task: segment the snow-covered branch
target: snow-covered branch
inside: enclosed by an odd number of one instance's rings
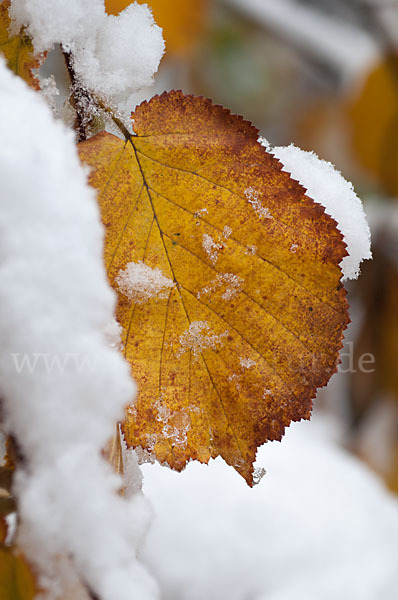
[[[105,330],[113,320],[115,297],[107,282],[102,256],[103,232],[94,192],[88,185],[75,148],[73,133],[54,120],[43,99],[10,73],[0,61],[0,99],[4,118],[0,119],[0,179],[2,183],[2,208],[0,220],[0,336],[2,343],[0,362],[0,392],[4,405],[6,431],[15,437],[23,457],[15,478],[14,487],[19,511],[18,543],[43,576],[41,583],[56,597],[80,579],[103,600],[152,599],[157,598],[157,585],[137,560],[135,554],[150,517],[150,511],[140,492],[128,500],[117,494],[122,482],[102,457],[101,450],[113,433],[115,422],[123,417],[123,407],[133,399],[134,390],[128,366],[106,338]]]

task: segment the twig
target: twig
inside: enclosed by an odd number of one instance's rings
[[[81,87],[77,80],[73,65],[73,61],[71,51],[62,50],[67,69],[70,79],[74,107],[76,116],[75,128],[77,135],[78,143],[87,139],[87,132],[86,128],[87,122],[87,116],[85,113],[84,107],[81,99],[84,98],[89,105],[91,99],[87,91]]]
[[[98,107],[111,117],[112,120],[119,129],[126,139],[129,140],[132,136],[132,135],[122,121],[115,115],[114,110],[107,106],[100,98],[94,97],[93,100]]]
[[[77,80],[73,65],[73,59],[70,51],[63,50],[63,55],[70,79],[76,117],[76,123],[75,127],[78,139],[78,143],[87,139],[87,125],[90,119],[90,115],[87,115],[84,104],[87,106],[95,105],[111,117],[112,120],[124,136],[126,140],[130,139],[132,135],[121,120],[115,115],[115,111],[110,107],[105,104],[103,100],[94,95],[89,93],[86,89],[81,86]]]

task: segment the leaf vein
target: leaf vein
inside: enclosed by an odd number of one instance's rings
[[[337,310],[331,305],[315,294],[300,282],[295,279],[285,271],[271,261],[256,253],[256,255],[259,259],[268,264],[279,271],[304,290],[312,297],[329,308],[337,314],[339,314]],[[223,234],[223,230],[205,219],[199,214],[196,218],[196,214],[167,197],[161,194],[149,186],[148,189],[150,189],[160,197],[172,204],[192,215],[195,219],[199,219],[219,232]],[[248,249],[250,248],[238,240],[231,234],[228,239],[232,240],[242,248]]]

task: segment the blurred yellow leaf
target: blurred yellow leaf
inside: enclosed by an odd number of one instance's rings
[[[28,565],[20,553],[13,548],[9,547],[0,546],[0,600],[33,600],[38,591],[33,574]]]
[[[347,306],[339,265],[347,250],[332,218],[325,214],[323,208],[304,195],[306,191],[283,170],[280,163],[257,142],[258,131],[248,122],[204,98],[189,96],[174,91],[140,104],[132,116],[136,135],[125,141],[104,132],[79,145],[82,160],[91,166],[91,183],[99,192],[99,201],[106,230],[105,261],[110,282],[118,292],[117,318],[123,329],[124,352],[140,389],[136,404],[127,409],[124,430],[127,443],[154,452],[158,460],[180,471],[191,458],[205,462],[220,455],[252,485],[253,463],[258,446],[268,440],[280,440],[289,422],[309,417],[316,388],[325,384],[336,369],[343,331],[348,321]]]
[[[208,0],[137,0],[139,4],[147,4],[152,10],[156,22],[163,30],[163,35],[166,42],[166,52],[168,55],[173,54],[186,54],[190,50],[200,34],[203,28],[205,19],[206,8]],[[105,0],[105,6],[108,14],[118,14],[125,8],[132,3],[132,0]]]
[[[398,54],[388,56],[371,71],[360,90],[353,95],[347,105],[346,109],[351,121],[350,129],[353,146],[360,163],[374,174],[389,194],[397,196],[398,192]]]
[[[39,81],[32,70],[39,68],[46,54],[35,55],[31,39],[22,28],[18,34],[11,34],[9,30],[11,21],[8,12],[10,5],[10,0],[3,0],[0,4],[0,54],[3,54],[9,68],[17,75],[21,77],[33,88],[37,90],[40,89]]]

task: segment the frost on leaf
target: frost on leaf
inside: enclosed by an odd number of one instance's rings
[[[251,205],[257,214],[261,219],[266,218],[271,219],[273,218],[268,208],[264,207],[261,202],[259,198],[259,193],[252,187],[248,187],[245,191],[245,195],[248,201]]]
[[[197,294],[198,298],[206,294],[210,294],[218,290],[221,290],[221,298],[227,301],[231,299],[238,294],[241,289],[244,279],[232,273],[218,273],[215,279],[211,281],[208,285],[203,287]]]
[[[280,440],[289,422],[309,418],[316,389],[325,384],[336,369],[344,329],[349,319],[339,263],[346,254],[345,245],[333,219],[318,204],[306,196],[304,188],[283,171],[281,163],[258,142],[258,132],[250,123],[206,99],[171,91],[141,104],[132,116],[134,135],[126,141],[104,132],[80,144],[81,159],[91,167],[90,182],[96,188],[106,232],[104,257],[109,280],[119,294],[116,316],[123,329],[123,351],[139,389],[134,412],[127,412],[123,428],[127,444],[153,453],[161,461],[180,471],[193,458],[203,462],[220,455],[253,486],[253,464],[258,446],[269,440]],[[176,285],[161,286],[154,302],[132,302],[120,288],[120,275],[131,262],[158,269]],[[161,398],[162,412],[153,405],[155,398]],[[188,430],[181,414],[191,417]],[[159,417],[170,414],[167,426]],[[300,252],[292,252],[292,244],[298,244]]]
[[[144,302],[151,298],[165,299],[170,292],[170,288],[173,288],[175,284],[172,280],[164,276],[159,268],[152,268],[141,262],[137,263],[129,262],[124,270],[121,270],[115,280],[119,289],[127,298],[133,302],[140,303]]]
[[[204,207],[195,212],[194,215],[195,217],[199,218],[203,215],[208,213],[207,208]]]
[[[196,359],[202,351],[208,349],[216,349],[218,345],[222,343],[224,338],[228,336],[228,332],[227,330],[220,334],[212,333],[208,324],[206,321],[195,321],[190,324],[188,329],[179,337],[181,348],[178,353],[180,357],[185,351],[190,350]]]
[[[183,411],[174,411],[168,408],[166,404],[163,403],[163,399],[161,396],[154,405],[157,410],[156,420],[162,424],[162,435],[167,439],[172,441],[173,445],[181,448],[185,448],[187,441],[187,435],[190,428],[191,420],[189,414]]]
[[[225,225],[223,229],[223,237],[226,239],[228,239],[232,233],[232,228],[227,225]]]
[[[253,360],[249,358],[242,358],[241,356],[240,361],[240,365],[244,368],[248,369],[256,364],[256,361]]]
[[[254,245],[249,245],[246,250],[245,253],[248,255],[255,255],[257,251],[257,247]]]
[[[219,251],[223,248],[223,244],[215,242],[211,235],[205,233],[203,236],[202,245],[205,252],[214,264],[217,262],[218,256]]]

